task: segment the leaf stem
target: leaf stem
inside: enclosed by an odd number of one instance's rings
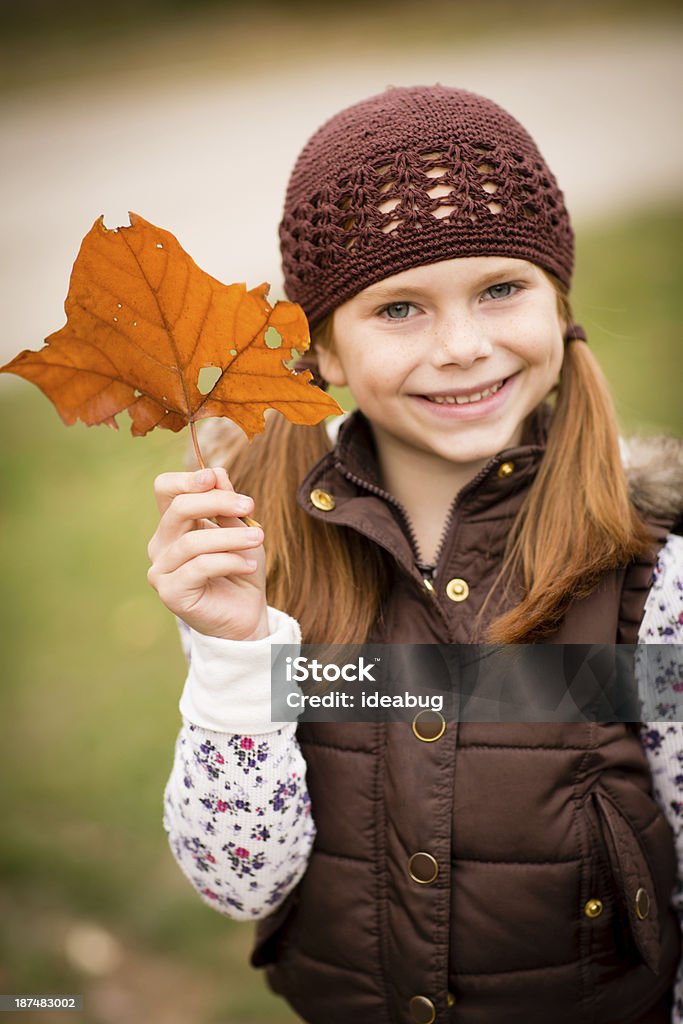
[[[200,470],[206,468],[199,445],[196,430],[195,421],[191,420],[189,424],[194,448]]]

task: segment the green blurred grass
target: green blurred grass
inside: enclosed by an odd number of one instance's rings
[[[252,932],[202,905],[173,863],[161,824],[162,791],[171,765],[184,667],[174,621],[146,582],[146,545],[157,523],[151,483],[156,473],[182,465],[188,436],[157,431],[144,440],[131,438],[125,416],[119,432],[77,426],[65,431],[51,404],[32,386],[3,377],[0,381],[0,554],[2,561],[3,738],[0,747],[2,837],[0,844],[0,990],[7,992],[89,992],[102,983],[71,966],[61,945],[64,929],[77,920],[95,921],[116,937],[154,987],[179,985],[178,1002],[194,988],[200,1006],[187,1024],[240,1024],[294,1019],[282,1002],[269,995],[260,976],[245,965]],[[683,211],[666,208],[580,231],[574,309],[611,381],[624,429],[682,431],[679,383],[679,298],[683,287],[680,245]],[[78,1014],[79,1024],[98,1024],[102,1017]],[[116,1021],[145,1019],[123,1013]]]

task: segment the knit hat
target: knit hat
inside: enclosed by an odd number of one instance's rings
[[[492,101],[468,91],[439,86],[394,87],[341,111],[322,125],[303,148],[290,177],[279,231],[286,294],[304,308],[312,330],[334,309],[371,284],[409,268],[462,256],[506,256],[530,261],[555,274],[569,288],[573,266],[574,237],[561,190],[528,132],[509,114]]]

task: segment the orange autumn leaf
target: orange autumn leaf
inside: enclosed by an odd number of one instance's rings
[[[65,308],[67,324],[47,338],[41,351],[24,350],[0,370],[20,375],[38,386],[54,404],[67,426],[80,420],[89,425],[104,424],[119,429],[114,416],[127,409],[132,420],[131,433],[141,437],[157,426],[176,431],[205,417],[227,416],[238,424],[250,439],[264,428],[264,410],[274,408],[295,424],[313,424],[342,411],[332,397],[310,383],[311,372],[294,373],[285,364],[295,348],[300,355],[310,346],[308,324],[300,306],[287,302],[267,303],[268,284],[247,291],[245,284],[224,285],[200,269],[170,233],[130,213],[131,226],[108,230],[100,217],[84,239],[73,268]],[[200,370],[212,366],[217,379],[207,394],[201,385]]]

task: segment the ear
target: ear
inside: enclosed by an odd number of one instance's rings
[[[330,347],[317,347],[315,350],[316,359],[320,375],[330,384],[340,387],[346,386],[348,382],[343,366],[337,354]]]

